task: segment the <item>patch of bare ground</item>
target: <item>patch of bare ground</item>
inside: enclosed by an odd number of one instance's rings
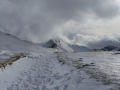
[[[120,54],[120,52],[114,52],[114,54]]]
[[[56,53],[61,53],[59,51],[55,51],[57,52],[53,52]]]
[[[0,67],[3,71],[5,69],[6,65],[12,65],[13,63],[14,62],[20,59],[21,58],[27,57],[25,56],[29,54],[19,53],[14,53],[14,55],[10,56],[11,57],[4,60],[5,61],[0,61]],[[3,54],[6,55],[8,56],[8,54]]]

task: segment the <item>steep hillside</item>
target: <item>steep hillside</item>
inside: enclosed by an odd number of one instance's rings
[[[18,51],[33,52],[44,52],[49,50],[47,49],[33,43],[23,40],[21,40],[17,38],[16,37],[9,34],[8,34],[1,32],[0,33],[0,50],[5,50],[14,51]]]
[[[86,47],[77,45],[72,45],[67,43],[61,39],[57,38],[55,39],[51,39],[42,46],[48,48],[53,48],[58,50],[62,52],[79,52],[86,51],[90,51],[90,49]],[[40,45],[42,45],[41,43]]]
[[[86,51],[90,51],[90,49],[84,46],[74,45],[70,45],[72,49],[76,52],[81,52]]]

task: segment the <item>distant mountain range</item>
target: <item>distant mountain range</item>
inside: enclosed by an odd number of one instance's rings
[[[92,49],[95,51],[120,51],[120,45],[115,45],[113,46],[110,45],[106,46],[104,48],[100,49]]]
[[[25,40],[21,40],[18,38],[10,34],[5,34],[7,33],[0,32],[0,50],[4,50],[15,51],[22,51],[35,52],[48,51],[46,52],[51,51],[49,52],[53,51],[53,52],[57,50],[57,51],[66,52],[77,52],[86,51],[90,51],[90,49],[86,47],[82,46],[74,45],[69,44],[65,42],[61,39],[57,38],[55,39],[51,39],[48,41],[44,43],[38,44],[40,45],[36,44],[35,44],[31,42]],[[47,49],[50,48],[52,49]]]
[[[72,45],[66,42],[59,38],[54,38],[56,39],[50,39],[49,41],[42,43],[38,44],[41,46],[48,48],[52,48],[62,52],[79,52],[92,51],[120,51],[120,45],[119,44],[113,45],[109,45],[104,47],[100,49],[90,49],[84,46],[76,45]]]
[[[16,37],[9,34],[8,34],[1,32],[0,33],[0,50],[4,50],[17,51],[24,51],[33,52],[33,51],[35,52],[48,51],[46,52],[51,51],[57,51],[55,50],[62,52],[78,52],[93,51],[120,51],[120,45],[118,44],[110,46],[111,45],[102,48],[100,49],[94,49],[92,50],[84,46],[77,45],[73,45],[66,42],[59,38],[50,39],[49,41],[43,43],[35,44],[25,40],[21,40],[18,38],[16,38]],[[47,48],[52,48],[50,49]],[[43,48],[44,47],[46,48]]]
[[[59,38],[54,38],[56,39],[51,39],[48,41],[44,43],[38,44],[40,45],[47,48],[53,48],[59,51],[64,52],[79,52],[90,51],[90,49],[84,46],[74,45],[72,45],[66,42]]]

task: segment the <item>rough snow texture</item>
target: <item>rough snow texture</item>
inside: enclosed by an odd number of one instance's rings
[[[113,88],[109,90],[120,90],[120,64],[119,66],[120,60],[119,61],[120,55],[120,53],[110,52],[105,51],[107,52],[105,52],[87,52],[71,53],[62,53],[58,54],[58,55],[60,59],[60,60],[64,60],[61,62],[64,62],[66,64],[71,65],[78,68],[84,70],[88,75],[89,73],[90,77],[94,78],[99,81],[101,81],[103,84],[108,85],[109,85]]]
[[[6,70],[0,71],[0,89],[3,90],[109,90],[111,87],[112,86],[104,85],[100,82],[99,82],[94,79],[88,77],[90,76],[86,74],[83,70],[77,69],[71,66],[66,65],[63,65],[60,63],[58,61],[55,54],[47,54],[31,53],[25,58],[23,58],[15,62],[14,63],[12,66],[8,66],[7,65]]]
[[[54,39],[52,39],[47,42],[42,46],[48,48],[53,48],[58,50],[62,52],[78,52],[89,51],[91,50],[86,47],[77,45],[71,45],[58,38]],[[42,45],[41,43],[40,45]]]

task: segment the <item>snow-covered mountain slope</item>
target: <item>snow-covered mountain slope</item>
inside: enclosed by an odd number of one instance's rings
[[[77,45],[72,45],[65,42],[61,39],[57,38],[55,39],[51,39],[42,46],[48,48],[53,48],[58,50],[62,52],[77,52],[90,51],[90,49],[86,47]],[[41,43],[40,45],[42,45]]]
[[[33,52],[44,52],[48,51],[46,52],[50,51],[54,51],[52,49],[50,50],[42,47],[33,43],[23,40],[21,40],[17,38],[16,37],[9,34],[8,34],[1,32],[0,33],[0,50],[5,50],[14,51],[18,51]]]
[[[84,46],[74,45],[70,45],[72,49],[76,52],[89,51],[90,51],[90,49]]]

